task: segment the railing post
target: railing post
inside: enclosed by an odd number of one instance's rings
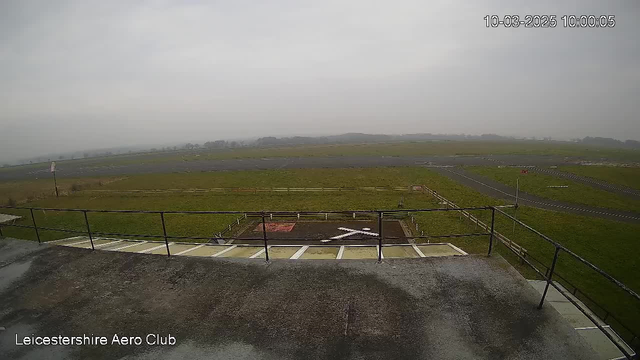
[[[265,257],[266,261],[269,261],[268,246],[267,239],[266,226],[265,219],[265,215],[263,211],[262,214],[262,222],[263,236],[265,253]]]
[[[4,236],[2,230],[2,224],[0,224],[0,238],[3,238]]]
[[[166,229],[164,216],[164,212],[160,212],[164,238],[167,252],[168,257],[170,257],[171,256],[169,248],[168,239]]]
[[[41,243],[41,239],[40,238],[38,229],[36,223],[33,211],[33,208],[30,208],[30,212],[32,219],[32,220],[36,234],[38,242],[39,243]]]
[[[378,211],[378,226],[379,234],[378,238],[379,242],[378,249],[378,262],[381,262],[382,258],[382,252],[383,232],[383,213],[380,211]]]
[[[83,212],[87,229],[88,234],[90,239],[92,250],[95,250],[94,244],[93,242],[92,235],[89,224],[88,220],[87,211],[85,210],[83,210]]]
[[[549,287],[552,281],[553,274],[554,270],[558,257],[560,249],[559,247],[556,247],[552,264],[551,265],[547,279],[547,283],[538,307],[538,309],[541,309]]]
[[[488,256],[490,256],[492,251],[494,234],[495,213],[495,208],[492,207],[491,209],[492,211],[491,226],[489,243]]]

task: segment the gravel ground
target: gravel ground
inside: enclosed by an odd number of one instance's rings
[[[551,306],[535,309],[540,296],[514,269],[498,256],[489,258],[480,256],[387,260],[383,262],[352,260],[271,261],[176,258],[36,245],[31,242],[7,239],[0,241],[0,260],[10,264],[0,267],[0,279],[5,279],[0,290],[0,326],[7,328],[0,332],[0,354],[8,359],[310,359],[596,359],[589,346]],[[111,343],[114,335],[143,337],[143,345],[16,346],[16,333],[21,340],[23,336],[79,336],[83,334],[107,337]],[[175,345],[146,345],[146,334],[175,337]],[[8,260],[5,249],[22,247],[26,255]]]

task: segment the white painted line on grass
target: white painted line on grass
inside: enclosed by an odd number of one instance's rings
[[[299,259],[309,247],[310,246],[303,246],[295,253],[289,258],[291,259]]]
[[[201,247],[206,246],[203,244],[201,245],[195,246],[189,249],[187,249],[178,253],[174,254],[176,256],[182,255],[191,251],[201,248]]]
[[[222,250],[222,251],[215,254],[211,255],[211,257],[218,257],[218,256],[223,254],[237,247],[237,245],[233,245],[227,248],[228,249]]]
[[[418,253],[419,256],[423,258],[427,256],[414,244],[412,246],[414,250]]]
[[[166,246],[166,244],[163,244],[161,245],[147,249],[136,252],[141,254],[143,253],[146,253],[162,248]],[[169,245],[173,245],[173,243],[169,243]]]
[[[134,244],[132,244],[121,247],[114,249],[109,249],[109,251],[118,251],[131,247],[139,245],[146,243],[147,243],[147,241],[143,241],[141,242],[137,242]]]
[[[340,246],[339,252],[338,253],[336,259],[342,259],[343,254],[344,252],[345,246]]]
[[[466,252],[457,247],[450,243],[447,243],[447,245],[448,245],[454,249],[459,252],[463,255],[469,255]]]

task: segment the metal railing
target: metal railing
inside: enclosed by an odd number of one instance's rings
[[[554,253],[552,262],[549,267],[545,266],[542,262],[534,258],[530,255],[524,256],[511,248],[507,247],[511,251],[546,281],[545,287],[538,308],[541,309],[550,286],[552,286],[583,313],[624,355],[627,359],[634,359],[637,355],[638,343],[638,335],[631,329],[605,310],[605,319],[599,319],[592,314],[585,305],[580,303],[569,294],[564,287],[553,281],[554,276],[562,280],[574,288],[573,296],[580,290],[562,277],[555,273],[555,269],[561,252],[568,254],[572,258],[585,265],[628,294],[637,301],[640,308],[640,295],[598,267],[537,230],[504,211],[499,209],[494,209],[500,214],[515,222],[544,240],[554,247]],[[629,338],[615,339],[613,335],[605,329],[601,322],[605,322],[609,317],[615,319],[617,323],[625,329],[632,336]],[[530,258],[546,268],[545,273],[542,273],[530,260]],[[620,340],[624,341],[636,351],[636,353],[630,353],[624,345],[620,344]],[[604,308],[595,302],[582,291],[580,291],[584,296],[599,307],[604,310]]]
[[[564,252],[593,270],[640,302],[640,295],[601,269],[540,232],[502,210],[502,208],[513,206],[457,207],[415,209],[369,210],[327,211],[170,211],[71,209],[26,207],[0,206],[2,208],[29,211],[32,226],[17,224],[0,224],[0,236],[3,236],[1,227],[13,227],[33,229],[39,243],[42,242],[39,230],[55,231],[88,235],[91,246],[95,251],[94,236],[114,236],[144,238],[160,238],[164,240],[168,257],[171,257],[169,239],[198,240],[212,241],[217,240],[260,240],[264,247],[265,260],[269,262],[269,241],[282,240],[290,241],[305,240],[317,240],[309,238],[279,238],[269,237],[266,230],[267,218],[280,217],[299,217],[303,215],[317,215],[322,214],[327,218],[329,214],[346,216],[367,215],[370,219],[377,218],[379,235],[357,240],[377,240],[378,261],[382,261],[382,247],[390,245],[383,243],[385,239],[391,240],[395,237],[384,236],[384,222],[385,214],[393,214],[431,212],[447,212],[456,211],[470,218],[469,210],[491,211],[491,225],[482,224],[486,232],[462,234],[436,235],[417,235],[408,237],[413,239],[446,238],[489,236],[487,256],[491,256],[494,246],[494,239],[499,235],[495,230],[495,222],[496,212],[519,224],[554,246],[555,250],[551,265],[543,274],[531,261],[541,262],[529,255],[525,256],[511,247],[505,246],[546,281],[545,288],[537,308],[542,308],[550,285],[562,294],[601,330],[620,350],[627,358],[632,359],[635,354],[632,354],[613,337],[586,308],[566,293],[564,289],[553,281],[553,276],[560,277],[554,272],[560,252]],[[239,226],[241,218],[258,217],[262,226],[262,236],[258,238],[236,237],[232,235],[224,238],[220,232],[215,237],[200,237],[168,235],[165,219],[165,214],[202,215],[230,215],[241,216],[235,220]],[[162,235],[111,233],[92,231],[88,215],[92,213],[157,214],[162,226]],[[38,226],[33,211],[72,212],[83,213],[86,231]],[[624,326],[633,335],[628,344],[633,345],[639,338],[632,330]],[[574,294],[578,291],[574,285]],[[231,233],[231,225],[227,231]],[[477,224],[479,219],[475,218]]]
[[[142,210],[112,210],[78,209],[0,206],[0,208],[4,208],[29,211],[32,225],[8,224],[0,224],[0,236],[2,236],[2,227],[13,227],[33,229],[39,243],[43,243],[39,230],[53,231],[76,234],[84,234],[88,236],[91,245],[91,249],[95,250],[94,236],[113,236],[139,238],[159,238],[164,240],[167,251],[167,256],[171,257],[169,239],[216,241],[220,240],[227,242],[233,240],[253,241],[258,240],[263,242],[266,260],[269,261],[269,241],[293,241],[316,240],[311,238],[276,238],[267,236],[266,225],[267,219],[293,217],[300,219],[301,216],[310,215],[316,216],[322,215],[327,219],[329,215],[339,215],[347,217],[365,216],[370,219],[377,218],[379,231],[377,236],[371,236],[353,241],[372,240],[378,240],[378,261],[382,261],[382,247],[390,244],[384,244],[384,240],[398,239],[398,237],[384,236],[384,216],[412,212],[442,212],[479,210],[492,211],[492,217],[496,215],[492,207],[442,208],[374,210],[322,211],[164,211]],[[183,236],[168,235],[165,218],[166,214],[196,215],[232,215],[239,216],[234,223],[237,227],[243,218],[259,218],[262,225],[262,236],[258,238],[254,237],[237,237],[232,235],[233,224],[228,225],[227,228],[211,237]],[[88,213],[152,214],[159,215],[163,235],[115,233],[116,232],[101,232],[93,231],[90,225]],[[86,230],[82,231],[71,229],[55,228],[38,226],[34,214],[34,210],[39,211],[83,213]],[[418,235],[408,237],[414,239],[475,237],[478,236],[489,236],[489,255],[493,244],[493,234],[488,232],[476,232],[464,234],[434,235]],[[231,236],[224,236],[227,232]]]

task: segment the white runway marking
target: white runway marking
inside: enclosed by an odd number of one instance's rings
[[[256,258],[260,256],[265,253],[265,249],[264,248],[262,249],[256,253],[249,257],[249,258],[254,259],[252,258]],[[272,246],[268,246],[267,249],[270,249],[271,247]]]
[[[414,244],[412,246],[413,248],[419,256],[423,258],[427,256]]]
[[[124,240],[116,240],[118,241],[113,241],[106,243],[93,246],[96,248],[105,246],[110,245],[111,245],[122,242]],[[98,239],[93,239],[96,240]]]
[[[332,240],[337,240],[348,237],[353,235],[360,234],[368,235],[373,236],[378,236],[379,234],[377,233],[366,231],[365,230],[370,228],[365,228],[362,230],[357,230],[343,227],[339,227],[338,230],[344,231],[348,231],[346,233],[332,237],[329,239],[321,240],[321,242],[329,242]]]
[[[291,259],[299,259],[309,247],[310,246],[304,246],[300,249],[294,254],[289,258]]]
[[[178,256],[200,248],[206,245],[203,244],[202,245],[191,247],[193,248],[187,249],[185,250],[175,254],[174,255]]]
[[[223,254],[237,247],[237,245],[234,245],[227,248],[228,249],[222,250],[222,251],[215,254],[211,255],[211,257],[218,257],[218,256]]]
[[[167,244],[163,244],[161,245],[147,249],[139,251],[137,252],[141,254],[144,253],[148,253],[167,246],[165,245]],[[173,244],[174,243],[169,243],[169,246]]]
[[[147,241],[143,241],[141,242],[137,242],[133,244],[128,245],[114,249],[108,249],[108,251],[118,251],[131,247],[146,243],[147,243]]]

